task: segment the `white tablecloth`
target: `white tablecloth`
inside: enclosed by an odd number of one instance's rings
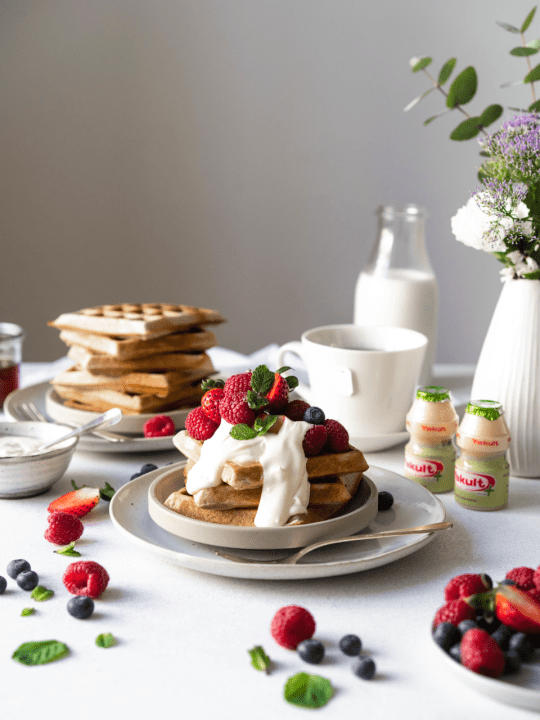
[[[116,531],[103,501],[85,521],[85,532],[78,544],[84,558],[102,563],[112,579],[93,616],[84,622],[73,618],[65,611],[69,596],[62,583],[63,570],[72,559],[55,554],[43,537],[49,501],[71,489],[71,483],[120,487],[146,462],[162,466],[182,458],[175,452],[117,455],[76,452],[67,474],[46,495],[20,500],[0,500],[1,543],[0,575],[12,558],[26,558],[56,596],[47,602],[35,603],[11,580],[0,599],[2,688],[0,710],[3,718],[14,718],[30,712],[43,720],[51,718],[175,717],[190,718],[298,718],[308,711],[285,703],[282,692],[287,678],[301,670],[329,678],[338,692],[319,713],[326,718],[350,718],[431,720],[479,717],[531,718],[530,713],[485,698],[444,673],[436,659],[429,635],[430,621],[443,600],[443,588],[448,579],[461,572],[486,572],[499,581],[515,565],[539,566],[538,529],[540,481],[511,478],[509,508],[497,513],[476,513],[460,508],[449,494],[440,497],[454,526],[416,553],[390,565],[351,575],[318,580],[266,582],[231,579],[183,569],[134,545]],[[304,664],[294,652],[281,649],[270,636],[269,624],[278,607],[295,603],[310,609],[317,623],[316,637],[326,644],[326,658],[320,666]],[[53,638],[65,642],[72,652],[68,658],[45,666],[25,667],[12,660],[10,655],[23,642]],[[347,633],[357,633],[377,664],[377,677],[369,682],[354,677],[349,662],[336,646],[340,638]],[[471,367],[438,367],[438,381],[450,385],[461,417],[472,378]],[[402,473],[403,449],[402,445],[389,451],[366,455],[369,464]],[[269,676],[252,669],[247,650],[261,644],[276,665]],[[35,383],[55,374],[60,364],[24,364],[23,384]],[[112,631],[119,644],[107,650],[93,644],[98,634]],[[237,355],[229,367],[242,370],[244,359]],[[23,607],[36,606],[35,615],[20,617]]]

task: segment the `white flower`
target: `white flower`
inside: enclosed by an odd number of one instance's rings
[[[499,229],[498,233],[490,232],[492,224],[497,221],[496,217],[484,212],[478,205],[474,197],[471,197],[465,206],[459,209],[455,216],[451,220],[451,225],[452,231],[457,240],[468,246],[488,252],[505,251],[506,247],[503,240],[503,228]]]
[[[525,203],[521,202],[517,205],[517,206],[514,212],[518,220],[519,219],[523,219],[529,216],[529,210]]]
[[[508,253],[507,258],[511,261],[512,265],[501,270],[501,281],[505,282],[515,276],[519,278],[523,278],[525,274],[533,272],[539,269],[538,263],[533,258],[525,256],[517,250]]]

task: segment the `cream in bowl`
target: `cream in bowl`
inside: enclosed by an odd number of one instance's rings
[[[19,498],[32,496],[45,492],[58,480],[63,476],[67,469],[79,438],[71,438],[43,451],[39,450],[41,446],[62,436],[71,429],[66,426],[35,422],[2,422],[0,426],[0,498]]]

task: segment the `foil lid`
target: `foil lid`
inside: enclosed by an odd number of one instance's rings
[[[491,421],[497,420],[504,412],[502,404],[496,401],[488,400],[471,400],[467,406],[466,413],[483,417]]]
[[[422,386],[417,389],[416,398],[429,402],[436,402],[450,399],[450,393],[447,388],[440,386]]]

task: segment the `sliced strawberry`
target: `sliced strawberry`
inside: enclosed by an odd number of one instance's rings
[[[495,614],[500,621],[509,627],[516,631],[531,634],[540,634],[540,603],[528,593],[514,586],[506,585],[502,585],[497,588],[495,596]]]
[[[279,410],[284,410],[288,402],[289,388],[287,381],[283,376],[276,372],[274,382],[272,386],[265,396],[269,402],[269,407],[270,411]]]
[[[100,494],[99,488],[82,487],[58,498],[50,503],[48,507],[48,512],[64,512],[78,517],[82,517],[88,514],[99,502]]]
[[[224,396],[224,390],[221,388],[213,388],[208,390],[203,396],[201,400],[201,406],[206,415],[215,423],[219,425],[221,421],[221,418],[219,410],[219,404]]]

